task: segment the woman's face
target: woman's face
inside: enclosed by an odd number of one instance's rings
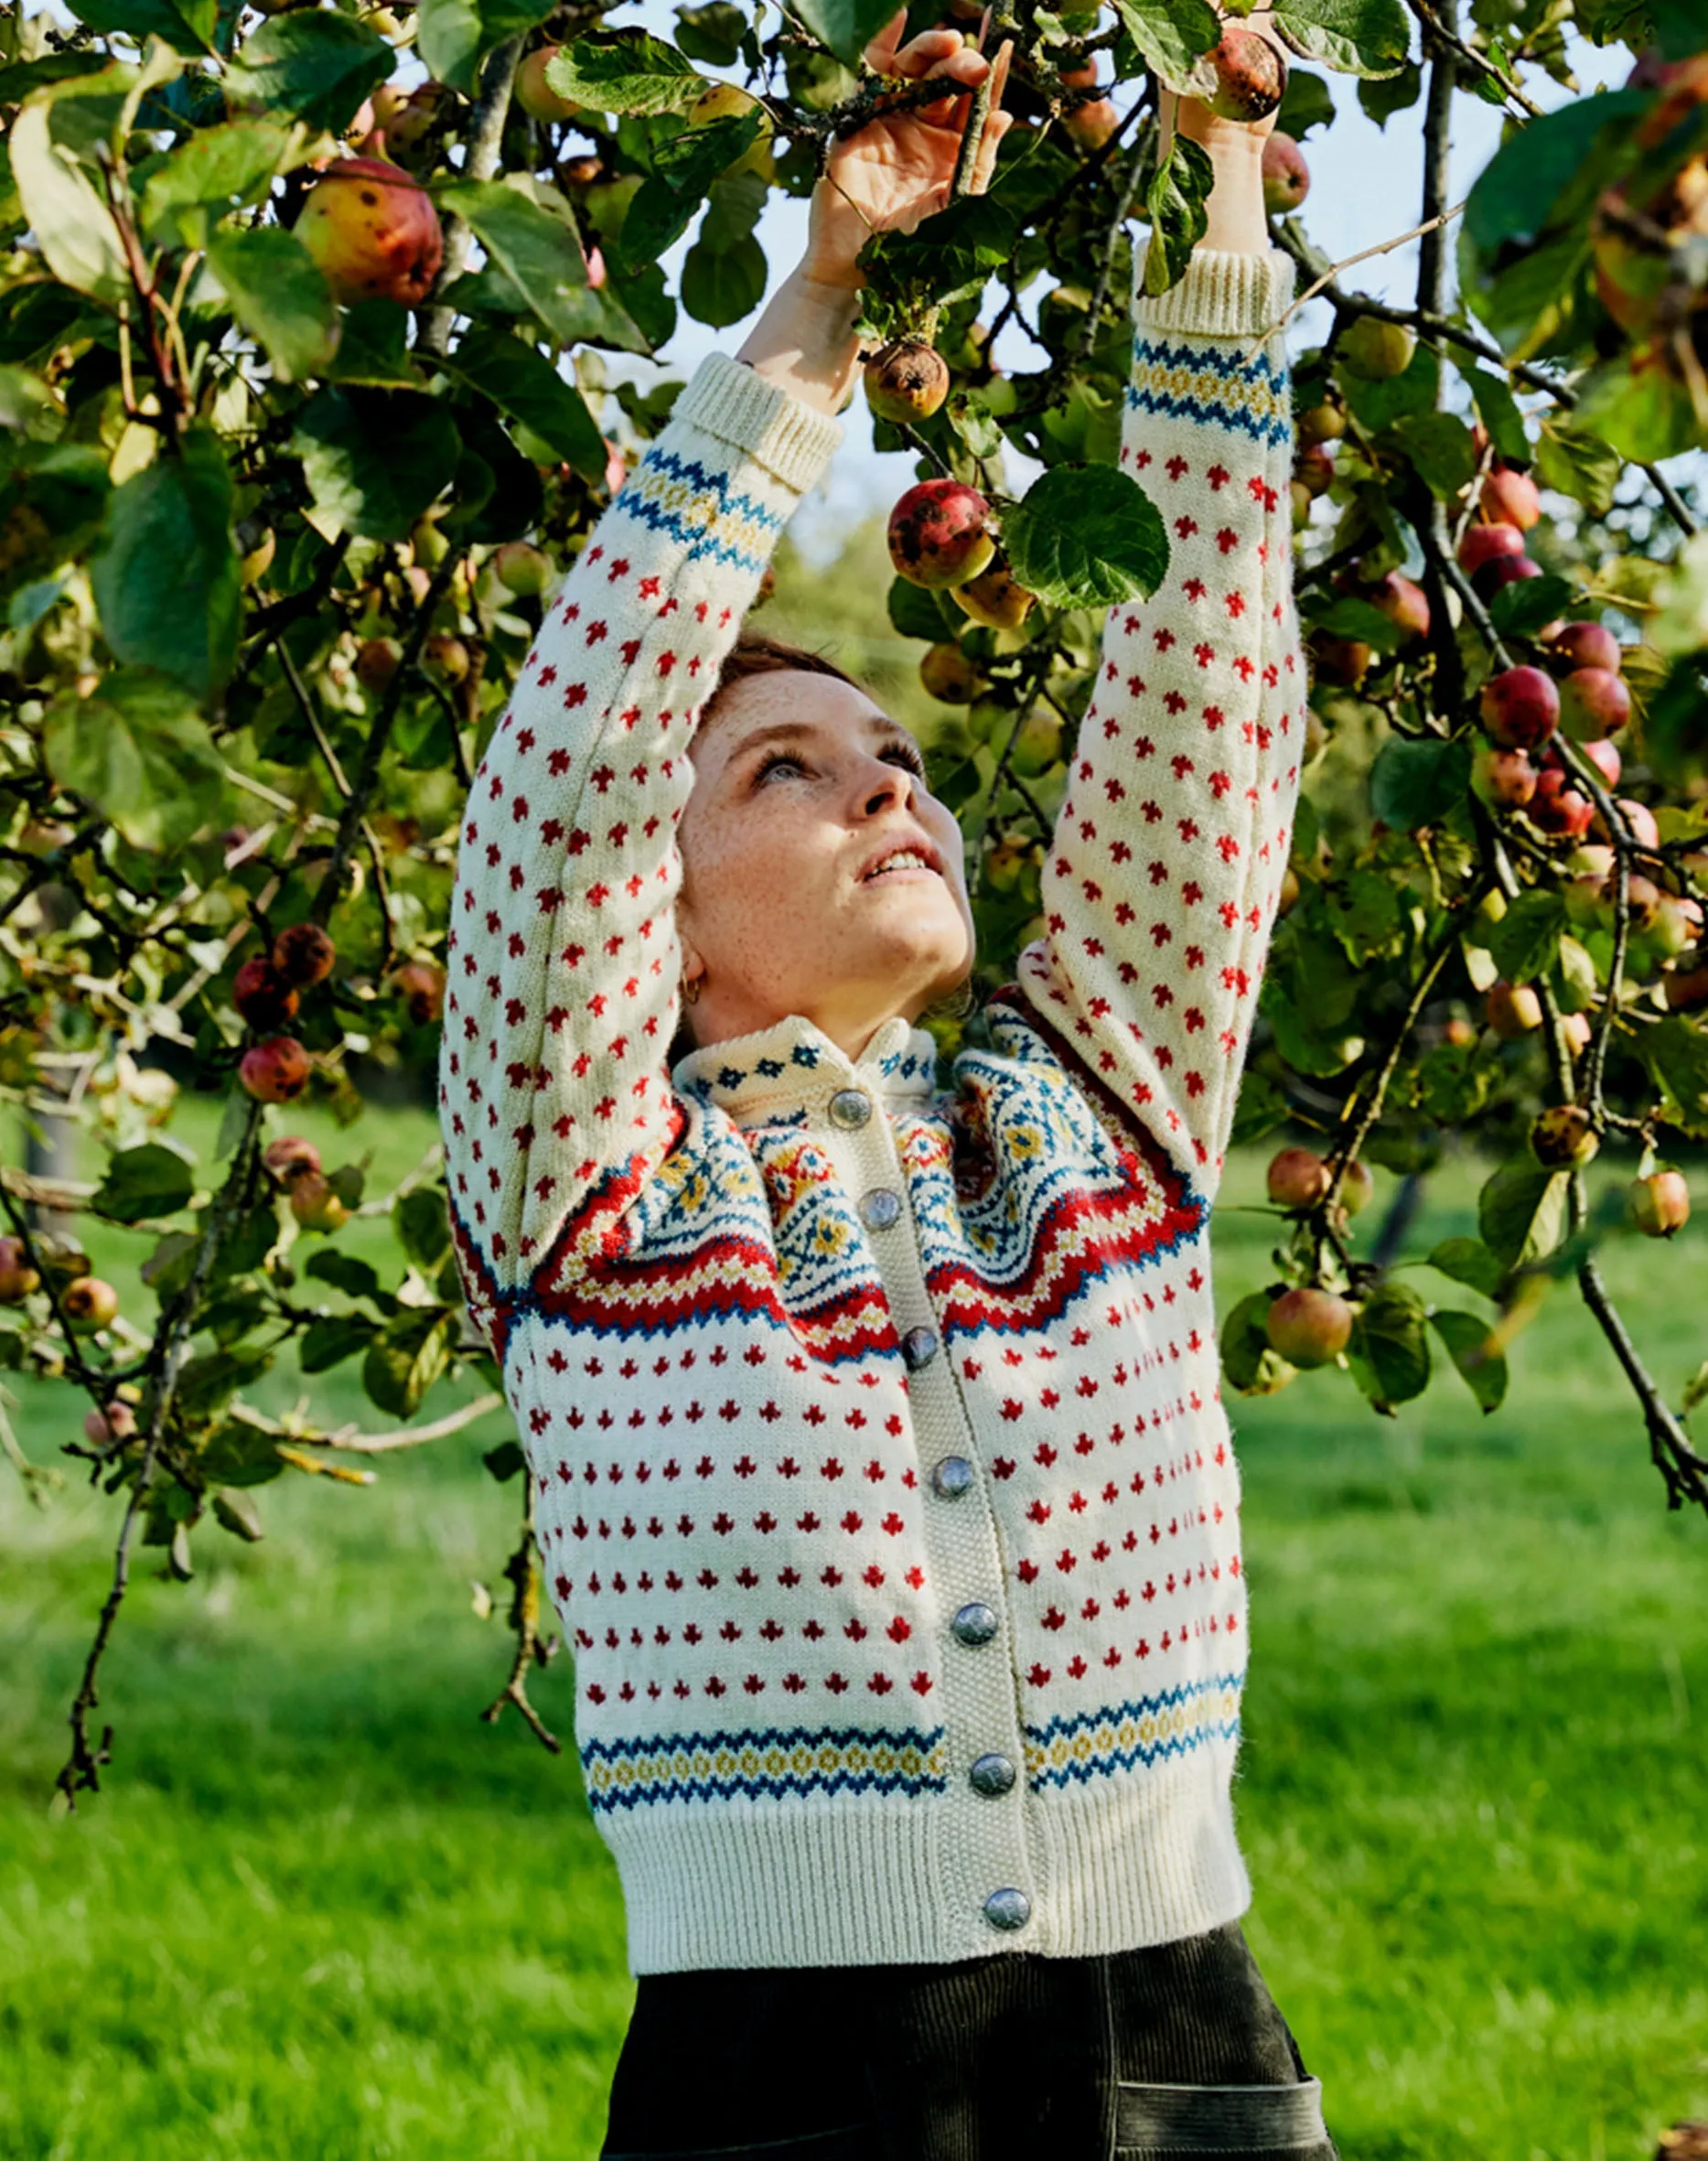
[[[966,976],[974,953],[959,830],[952,815],[927,791],[918,747],[863,693],[833,678],[788,669],[745,679],[730,688],[693,747],[695,783],[680,831],[684,878],[678,907],[684,984],[700,991],[687,1016],[701,1045],[748,1034],[798,1014],[856,1058],[877,1027],[895,1015],[911,1019]]]

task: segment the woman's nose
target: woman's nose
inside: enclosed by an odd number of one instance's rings
[[[887,761],[873,760],[868,772],[861,777],[862,809],[865,816],[873,817],[897,808],[906,808],[913,798],[915,777],[904,768]]]

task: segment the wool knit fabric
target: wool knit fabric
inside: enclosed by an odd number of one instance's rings
[[[590,1806],[623,1881],[631,1972],[950,1961],[1014,1950],[1080,1957],[1194,1936],[1239,1916],[1250,1900],[1230,1806],[1247,1643],[1237,1470],[1220,1394],[1207,1231],[1289,844],[1306,691],[1290,594],[1290,403],[1277,321],[1292,286],[1285,258],[1198,252],[1172,292],[1137,300],[1121,462],[1162,508],[1173,554],[1155,597],[1112,607],[1044,876],[1044,935],[988,1012],[993,1048],[965,1048],[940,1087],[931,1037],[894,1018],[854,1061],[800,1017],[667,1063],[678,1016],[677,846],[697,720],[790,512],[839,444],[841,425],[720,354],[705,359],[555,597],[469,794],[454,901],[440,1089],[457,1249],[471,1311],[494,1349],[531,1468],[544,1571],[575,1660],[576,1736]]]

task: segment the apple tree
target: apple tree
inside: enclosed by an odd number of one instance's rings
[[[763,296],[767,200],[809,194],[834,141],[922,91],[864,63],[888,0],[680,4],[666,33],[608,21],[598,0],[337,1],[77,0],[0,27],[0,1088],[19,1124],[75,1115],[102,1167],[84,1183],[38,1164],[0,1178],[0,1357],[86,1405],[71,1454],[113,1506],[114,1564],[74,1704],[62,1796],[97,1786],[112,1736],[96,1719],[102,1659],[142,1554],[185,1579],[205,1538],[258,1538],[271,1480],[367,1478],[363,1452],[453,1433],[498,1400],[492,1364],[461,1310],[436,1161],[382,1196],[290,1129],[293,1104],[362,1117],[361,1073],[433,1067],[460,802],[553,587],[681,387],[638,388],[606,356],[668,356],[680,318],[727,328]],[[1628,1156],[1630,1228],[1666,1237],[1690,1210],[1681,1159],[1708,1127],[1708,543],[1667,462],[1708,443],[1708,54],[1690,0],[1276,0],[1290,70],[1201,0],[1117,0],[1080,10],[948,0],[970,36],[1013,40],[1010,132],[991,188],[867,247],[863,328],[876,442],[916,459],[887,609],[939,709],[933,782],[963,822],[987,978],[999,979],[1037,917],[1041,862],[1110,604],[1155,588],[1168,545],[1156,509],[1116,464],[1135,228],[1147,234],[1150,290],[1176,281],[1203,225],[1208,160],[1188,141],[1157,159],[1161,90],[1281,115],[1266,168],[1273,227],[1328,323],[1297,355],[1296,581],[1315,671],[1310,760],[1239,1134],[1315,1128],[1271,1164],[1277,1279],[1224,1321],[1229,1384],[1270,1391],[1321,1366],[1387,1413],[1444,1374],[1492,1411],[1508,1385],[1503,1344],[1550,1284],[1575,1283],[1627,1375],[1669,1502],[1708,1504],[1708,1468],[1685,1423],[1707,1380],[1670,1392],[1649,1370],[1598,1270],[1597,1243],[1626,1226],[1591,1207],[1582,1170],[1599,1147]],[[1417,288],[1405,306],[1371,299],[1311,239],[1311,143],[1335,127],[1334,73],[1417,173]],[[1348,1231],[1377,1162],[1414,1186],[1455,1134],[1488,1155],[1478,1236],[1408,1254],[1398,1215],[1361,1255]],[[513,1705],[550,1747],[526,1679],[551,1654],[522,1477],[507,1670],[487,1716]],[[260,1407],[263,1375],[357,1372],[382,1432],[365,1435]],[[1449,201],[1447,146],[1458,100],[1499,107],[1504,142],[1464,203]],[[135,1237],[146,1301],[126,1311],[75,1232],[86,1214]],[[395,1236],[388,1270],[348,1250],[349,1223],[381,1215]],[[199,1153],[180,1113],[199,1095],[220,1105],[216,1139]],[[926,514],[955,541],[952,583],[918,549]],[[485,1459],[500,1480],[522,1468],[513,1441]]]

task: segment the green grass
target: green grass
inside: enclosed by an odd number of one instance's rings
[[[195,1582],[162,1583],[145,1554],[104,1681],[117,1750],[102,1792],[59,1821],[44,1806],[64,1745],[63,1715],[104,1585],[114,1505],[72,1481],[40,1513],[0,1478],[0,2155],[79,2161],[382,2157],[578,2161],[597,2153],[606,2087],[630,2003],[616,1878],[586,1816],[573,1762],[476,1716],[500,1679],[505,1638],[470,1610],[470,1579],[497,1580],[515,1502],[478,1464],[501,1421],[388,1465],[369,1491],[291,1478],[262,1494],[269,1537],[257,1548],[199,1532]],[[1485,1421],[1451,1374],[1396,1421],[1375,1421],[1337,1376],[1232,1409],[1244,1468],[1254,1663],[1238,1807],[1258,1898],[1247,1928],[1327,2100],[1347,2161],[1640,2161],[1667,2121],[1708,2112],[1708,1524],[1667,1513],[1629,1401],[1580,1307],[1561,1291],[1516,1345],[1510,1407]],[[1708,1349],[1708,1241],[1692,1228],[1673,1248],[1617,1242],[1605,1266],[1670,1392]],[[1219,1221],[1221,1306],[1264,1280],[1271,1220],[1230,1210]],[[408,1166],[430,1135],[419,1117],[389,1113],[356,1129],[381,1182]],[[1413,1243],[1471,1227],[1474,1180],[1447,1171]],[[65,1399],[36,1392],[20,1414],[30,1454],[52,1460]],[[533,1683],[544,1716],[567,1736],[571,1676],[560,1662]],[[328,1376],[315,1401],[332,1416],[358,1415],[346,1382]],[[109,1232],[97,1259],[120,1277],[139,1241]],[[1261,1169],[1242,1162],[1230,1199],[1252,1198]]]

